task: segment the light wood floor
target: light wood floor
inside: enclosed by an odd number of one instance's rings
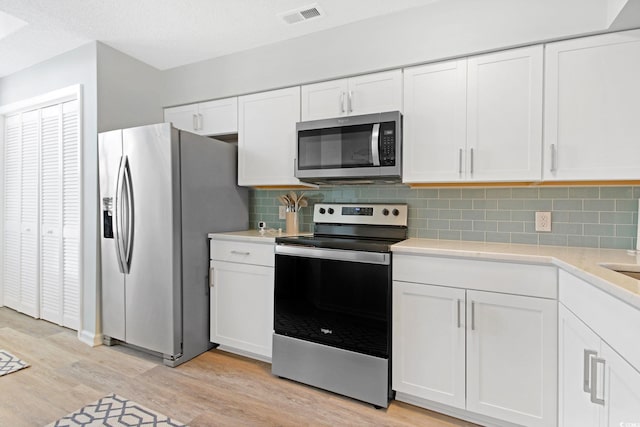
[[[314,425],[337,426],[341,425],[374,426],[425,426],[429,427],[474,426],[468,423],[395,401],[385,410],[376,410],[372,406],[341,396],[272,376],[268,364],[216,350],[212,350],[176,368],[165,367],[158,359],[121,346],[91,348],[80,342],[73,331],[19,314],[7,308],[0,308],[0,347],[28,362],[32,366],[21,371],[0,377],[0,427],[43,426],[112,392],[192,426],[296,426]]]

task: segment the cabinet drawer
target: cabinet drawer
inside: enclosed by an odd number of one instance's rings
[[[260,265],[273,267],[275,259],[274,250],[274,243],[253,243],[234,241],[213,240],[213,238],[210,242],[210,259],[220,261]]]
[[[438,285],[530,296],[557,299],[557,268],[553,266],[493,261],[483,261],[453,258],[398,254],[393,255],[393,279],[400,281]]]

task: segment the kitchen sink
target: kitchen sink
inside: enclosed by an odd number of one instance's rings
[[[600,263],[601,266],[616,272],[638,280],[640,280],[640,264],[620,264],[604,263]]]

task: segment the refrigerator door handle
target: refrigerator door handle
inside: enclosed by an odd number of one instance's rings
[[[118,264],[119,271],[124,274],[123,255],[124,251],[123,246],[122,230],[122,212],[124,180],[125,168],[124,166],[126,157],[122,156],[119,163],[116,186],[114,217],[114,227],[115,241],[116,257]]]
[[[131,265],[131,260],[133,240],[134,220],[134,202],[130,166],[127,155],[125,156],[124,173],[124,177],[126,200],[126,204],[127,212],[125,217],[126,219],[126,236],[125,234],[126,242],[123,237],[123,240],[124,253],[123,264],[124,273],[129,273]]]

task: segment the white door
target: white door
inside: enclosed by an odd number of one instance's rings
[[[555,300],[468,290],[467,295],[467,410],[522,425],[549,427],[557,424],[557,304]]]
[[[196,132],[199,126],[198,108],[196,103],[182,106],[165,108],[164,111],[164,121],[172,123],[174,127],[192,132]]]
[[[238,132],[238,110],[237,97],[236,97],[200,103],[198,105],[199,123],[199,127],[196,133],[203,135],[215,135],[232,134]]]
[[[540,181],[542,172],[542,111],[543,89],[543,46],[538,46],[509,50],[497,53],[468,58],[467,119],[467,179],[483,181]]]
[[[343,116],[347,114],[347,102],[346,98],[348,93],[347,79],[339,79],[330,81],[306,85],[301,86],[302,108],[302,121],[313,120]]]
[[[300,119],[300,87],[294,87],[239,97],[238,169],[238,184],[248,186],[299,185],[300,181],[294,176],[294,160],[296,156],[296,132],[295,125]]]
[[[403,168],[403,183],[426,182],[451,182],[461,180],[464,176],[464,167],[466,147],[466,92],[467,60],[463,59],[404,69]]]
[[[234,263],[219,261],[211,261],[211,265],[213,276],[210,295],[211,301],[210,331],[211,335],[211,342],[229,346],[235,349],[252,353],[270,359],[272,354],[273,315],[274,295],[274,268],[248,264]]]
[[[6,117],[5,124],[4,155],[4,201],[3,206],[4,230],[3,253],[3,273],[2,271],[4,305],[19,310],[21,297],[20,258],[21,226],[20,222],[21,202],[21,173],[22,157],[21,142],[22,136],[21,115]]]
[[[602,378],[600,368],[604,367],[604,381],[596,380],[597,392],[594,400],[602,399],[604,405],[602,427],[634,427],[640,424],[640,372],[634,368],[609,346],[603,342],[601,356],[601,360],[596,359],[597,365],[600,365],[598,369],[598,377]],[[604,383],[604,391],[600,384]]]
[[[393,323],[392,386],[395,391],[465,409],[465,290],[431,285],[393,281]]]
[[[640,78],[640,30],[623,32],[569,40],[546,45],[545,87],[544,180],[593,180],[640,179],[640,145],[637,137],[640,133]]]
[[[346,106],[347,113],[351,115],[356,115],[385,112],[390,111],[402,111],[402,70],[398,69],[385,72],[369,74],[353,77],[348,79],[347,105]]]
[[[558,395],[559,427],[597,427],[599,423],[599,413],[598,406],[592,403],[590,399],[590,365],[591,359],[600,355],[600,338],[579,319],[561,304],[559,304],[559,329],[558,343],[559,347],[558,368],[558,376],[559,390]]]

